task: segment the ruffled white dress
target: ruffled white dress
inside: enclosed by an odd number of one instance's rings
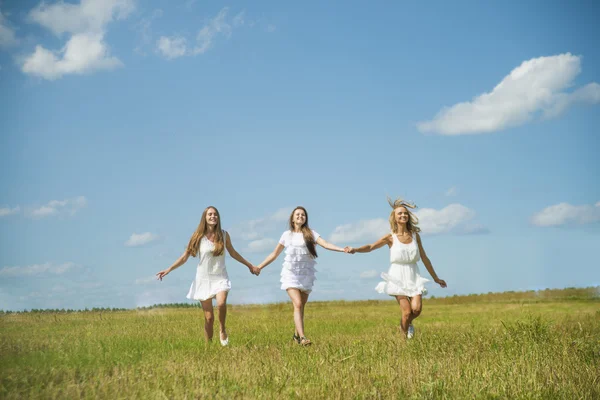
[[[203,236],[200,243],[199,254],[199,262],[197,267],[196,276],[187,295],[188,299],[198,300],[202,301],[214,298],[218,293],[223,291],[228,292],[231,288],[231,284],[227,272],[225,264],[225,249],[220,256],[213,256],[215,244]],[[226,232],[223,230],[223,237],[226,238]]]
[[[282,234],[279,243],[285,247],[285,257],[281,274],[281,289],[286,290],[290,288],[295,288],[307,293],[311,292],[316,279],[315,274],[318,271],[315,269],[316,261],[308,250],[302,233],[298,232],[293,232],[288,230]],[[312,231],[315,242],[320,236],[317,232]]]
[[[420,259],[420,254],[415,234],[413,234],[411,243],[407,244],[401,243],[393,231],[392,234],[393,243],[390,249],[390,259],[391,265],[387,273],[382,273],[381,277],[385,280],[377,285],[375,290],[380,293],[395,296],[399,295],[403,296],[412,297],[418,295],[426,294],[427,290],[424,285],[430,281],[421,276],[417,263]]]

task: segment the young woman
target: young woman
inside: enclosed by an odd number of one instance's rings
[[[306,209],[299,206],[292,211],[289,220],[289,230],[283,233],[274,251],[257,267],[259,271],[271,263],[286,249],[286,253],[281,274],[281,289],[286,290],[293,304],[295,331],[293,338],[297,343],[307,347],[312,342],[305,336],[304,327],[304,310],[315,280],[315,267],[317,254],[315,244],[318,244],[324,248],[333,251],[344,252],[344,249],[327,242],[316,232],[310,229],[308,222],[308,215]]]
[[[220,341],[222,346],[228,346],[228,336],[226,330],[226,302],[228,293],[231,287],[225,264],[225,247],[232,258],[248,267],[251,273],[258,275],[259,271],[240,255],[232,246],[229,234],[221,228],[219,211],[215,207],[209,206],[203,212],[199,225],[192,236],[184,253],[168,268],[156,274],[160,281],[172,271],[185,263],[191,254],[192,257],[200,256],[195,279],[191,285],[187,298],[201,301],[205,319],[204,327],[206,340],[211,341],[213,337],[214,313],[212,299],[216,298],[220,330]]]
[[[413,209],[417,206],[399,199],[393,202],[388,198],[389,205],[393,208],[389,218],[391,232],[372,244],[354,248],[349,247],[345,250],[351,253],[367,253],[382,247],[387,244],[390,249],[390,257],[391,265],[387,274],[382,272],[381,276],[385,280],[379,283],[376,288],[378,292],[394,296],[401,308],[402,316],[400,327],[405,336],[409,339],[413,338],[415,331],[412,323],[422,312],[422,294],[427,293],[424,284],[430,280],[423,278],[420,274],[417,262],[421,260],[435,281],[443,288],[447,286],[445,280],[439,279],[424,249],[419,235],[420,229],[417,225],[418,221],[417,217],[408,210]]]

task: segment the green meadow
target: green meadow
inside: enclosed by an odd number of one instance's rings
[[[223,348],[218,342],[204,343],[202,310],[197,307],[180,308],[170,307],[115,311],[0,313],[0,399],[47,398],[63,399],[96,398],[119,399],[267,398],[364,399],[425,398],[600,399],[600,288],[529,291],[424,299],[423,315],[415,321],[416,338],[405,341],[397,331],[400,315],[398,304],[391,300],[346,302],[309,302],[306,311],[306,332],[314,345],[304,348],[292,343],[293,326],[291,303],[229,307],[228,322],[230,346]]]

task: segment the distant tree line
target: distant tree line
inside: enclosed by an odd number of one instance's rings
[[[63,313],[61,314],[84,312],[109,312],[130,311],[131,309],[124,308],[98,307],[93,308],[77,309],[34,309],[18,311],[4,310],[0,310],[0,315],[34,313],[45,313],[49,314],[56,313]],[[148,310],[156,308],[201,308],[200,303],[169,303],[167,304],[158,304],[150,306],[134,308],[133,310]]]

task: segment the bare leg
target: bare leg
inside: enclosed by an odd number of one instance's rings
[[[205,336],[206,341],[212,341],[213,334],[214,316],[214,312],[213,308],[212,299],[206,300],[201,302],[205,320],[204,326]]]
[[[225,340],[228,336],[226,330],[226,323],[227,307],[226,303],[228,292],[223,291],[216,294],[216,304],[217,308],[220,327],[220,339]]]
[[[411,324],[413,320],[417,318],[421,313],[422,309],[422,295],[418,295],[413,297],[412,296],[410,307],[411,305],[411,315],[409,321],[409,325]]]
[[[400,327],[405,336],[407,335],[408,327],[410,324],[411,310],[411,306],[409,301],[406,296],[395,296],[398,303],[401,309],[402,314]]]
[[[308,300],[308,293],[301,292],[299,289],[289,288],[287,292],[293,304],[294,311],[294,315],[295,331],[298,336],[303,337],[305,336],[304,331],[304,309],[305,305]]]

